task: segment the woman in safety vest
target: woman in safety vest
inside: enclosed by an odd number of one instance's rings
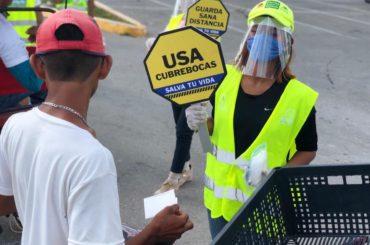
[[[213,117],[207,120],[213,146],[213,152],[207,154],[207,162],[205,174],[204,197],[205,205],[208,211],[212,239],[236,213],[253,192],[263,177],[273,168],[288,165],[307,165],[315,158],[317,147],[317,138],[314,105],[319,94],[296,79],[290,69],[293,41],[292,34],[294,30],[294,18],[292,10],[283,2],[276,0],[266,0],[256,5],[250,12],[248,18],[248,24],[249,28],[242,43],[234,65],[228,66],[228,74],[220,86],[211,102],[213,106]],[[190,128],[196,131],[198,124],[206,122],[208,116],[204,104],[194,104],[186,110],[187,121]]]
[[[190,160],[190,149],[193,133],[193,132],[187,125],[185,114],[185,110],[189,106],[180,106],[172,102],[172,107],[173,115],[176,127],[176,145],[169,175],[159,188],[154,194],[158,194],[172,189],[176,190],[185,183],[191,181],[193,173],[189,160]],[[176,0],[173,14],[166,27],[165,31],[168,31],[183,27],[185,26],[186,14],[189,7],[197,1],[195,0]],[[155,39],[156,38],[148,38],[146,42],[147,49],[150,49]]]
[[[39,25],[42,23],[43,19],[42,13],[40,11],[36,12],[32,11],[11,11],[7,17],[7,21],[13,25],[15,30],[19,35],[24,42],[25,42],[26,46],[35,46],[36,34]],[[28,7],[26,8],[32,8],[37,7],[41,4],[41,0],[13,0],[11,7],[22,8]]]

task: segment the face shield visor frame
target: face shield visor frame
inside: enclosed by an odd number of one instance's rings
[[[272,18],[264,16],[253,19],[244,37],[235,61],[237,67],[241,68],[243,75],[276,80],[278,76],[282,73],[289,61],[292,51],[292,37],[291,30],[288,28],[283,26]]]

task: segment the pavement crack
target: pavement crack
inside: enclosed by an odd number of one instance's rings
[[[335,56],[333,59],[329,60],[329,61],[326,66],[326,77],[328,80],[330,84],[334,85],[334,82],[332,78],[331,77],[330,70],[330,66],[332,62],[337,58]]]

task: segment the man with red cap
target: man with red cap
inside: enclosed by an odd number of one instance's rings
[[[22,245],[44,245],[121,244],[125,243],[121,229],[121,224],[117,183],[117,174],[112,154],[95,137],[95,132],[89,125],[86,118],[90,100],[98,86],[98,81],[107,77],[112,65],[112,57],[106,54],[100,29],[92,19],[85,14],[74,10],[63,10],[49,17],[38,29],[36,44],[36,54],[31,57],[31,63],[38,76],[46,81],[49,91],[46,101],[38,107],[30,111],[14,115],[7,122],[0,137],[0,216],[17,210],[23,226]],[[158,242],[173,242],[193,226],[187,214],[181,211],[176,204],[163,209],[138,235],[126,242],[126,244],[154,244]]]

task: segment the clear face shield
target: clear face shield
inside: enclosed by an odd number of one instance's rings
[[[187,14],[188,8],[196,2],[198,1],[196,0],[176,0],[175,6],[174,9],[173,16],[176,16],[180,14]]]
[[[241,45],[240,50],[236,58],[236,66],[241,68],[243,74],[250,76],[275,80],[280,73],[284,70],[290,58],[292,46],[292,38],[290,29],[281,25],[271,17],[260,17],[252,21]]]

